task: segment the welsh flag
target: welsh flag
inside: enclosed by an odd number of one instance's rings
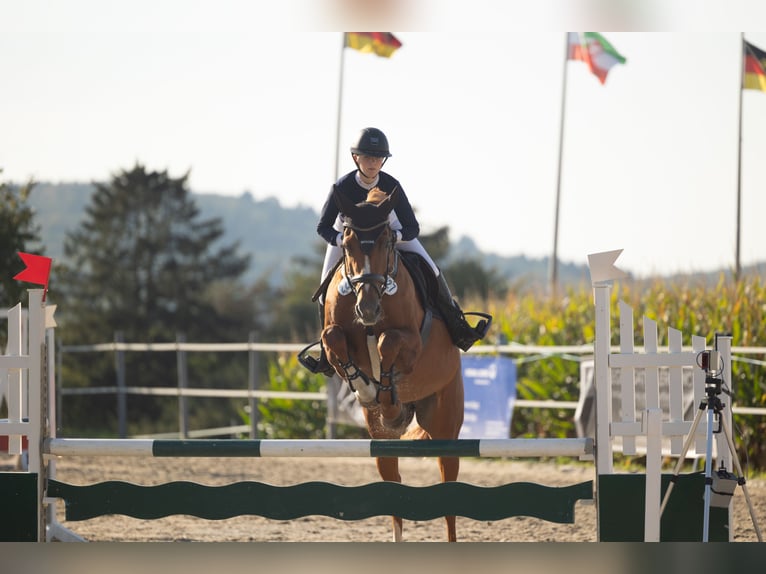
[[[624,64],[626,60],[601,34],[594,32],[568,32],[568,60],[577,60],[585,62],[593,74],[604,84],[608,73],[616,64]]]

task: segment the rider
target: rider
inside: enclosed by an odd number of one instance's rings
[[[318,234],[323,237],[328,244],[324,260],[321,279],[322,284],[342,256],[342,215],[333,198],[334,191],[345,195],[355,203],[365,201],[368,191],[375,187],[389,195],[399,187],[399,201],[390,216],[390,224],[396,235],[398,250],[416,252],[428,263],[437,279],[438,289],[436,305],[444,320],[453,341],[457,346],[466,351],[478,340],[485,336],[489,326],[487,320],[482,320],[473,328],[466,320],[462,311],[450,292],[443,274],[425,250],[418,239],[420,228],[412,207],[399,182],[381,169],[391,155],[387,138],[381,130],[370,126],[361,130],[350,150],[356,169],[341,177],[332,188],[322,210],[317,229]],[[330,376],[333,372],[322,349],[320,360],[310,369],[314,372],[322,372]],[[324,321],[324,294],[319,298],[320,312],[320,323]]]

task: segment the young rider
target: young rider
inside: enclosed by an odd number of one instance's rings
[[[328,243],[325,255],[321,279],[321,283],[333,269],[342,256],[342,214],[333,198],[334,191],[345,195],[355,203],[363,202],[366,198],[368,191],[375,187],[389,195],[398,187],[399,199],[390,219],[391,228],[395,230],[397,241],[396,246],[399,250],[416,252],[429,264],[435,275],[439,286],[436,304],[446,324],[454,343],[466,352],[476,341],[484,337],[489,325],[485,319],[473,328],[465,319],[463,312],[453,298],[442,273],[418,240],[420,227],[410,203],[400,183],[388,173],[381,171],[383,166],[391,155],[387,138],[381,130],[370,126],[361,130],[350,150],[356,169],[340,177],[331,190],[323,207],[317,229],[318,234]],[[312,371],[331,375],[333,371],[322,349],[320,360]],[[320,296],[320,322],[324,321],[323,300]]]

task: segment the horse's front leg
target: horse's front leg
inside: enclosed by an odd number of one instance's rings
[[[404,411],[396,387],[397,377],[401,374],[409,374],[413,369],[422,346],[419,335],[413,336],[408,331],[397,329],[391,329],[382,333],[378,341],[377,347],[380,359],[381,372],[380,377],[380,386],[378,390],[378,397],[384,422],[388,426],[393,428],[408,424],[412,414]]]
[[[352,360],[348,347],[345,330],[337,324],[330,324],[322,331],[321,339],[328,361],[334,368],[338,375],[348,383],[362,406],[373,406],[375,401],[376,393],[374,388]]]

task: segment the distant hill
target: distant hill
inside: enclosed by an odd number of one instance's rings
[[[318,237],[315,230],[319,214],[308,207],[285,208],[276,198],[256,199],[248,192],[236,197],[213,194],[192,193],[192,197],[200,209],[202,219],[221,218],[225,229],[224,243],[239,242],[241,252],[251,255],[251,267],[244,279],[248,284],[264,278],[273,286],[283,284],[286,272],[300,260],[314,261],[319,269],[324,248],[322,240]],[[30,204],[35,210],[46,254],[54,259],[63,260],[63,241],[67,232],[76,229],[84,218],[86,207],[95,188],[92,184],[76,183],[37,183],[30,197]],[[453,241],[447,263],[459,259],[473,259],[512,282],[544,285],[548,278],[549,258],[532,259],[522,255],[507,257],[480,251],[472,239],[465,236]],[[559,275],[562,284],[588,282],[589,276],[587,266],[560,262]]]

